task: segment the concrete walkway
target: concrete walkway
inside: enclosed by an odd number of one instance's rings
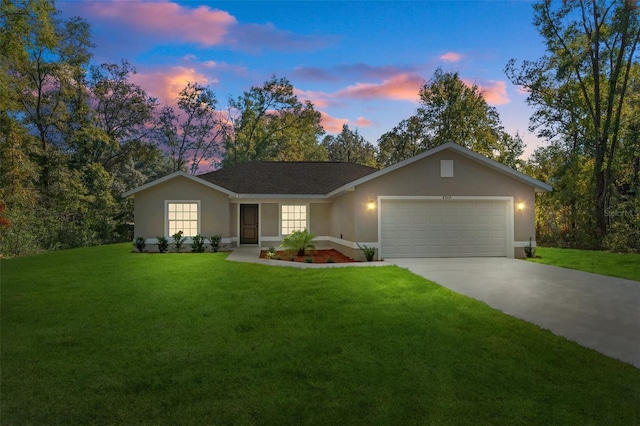
[[[640,369],[640,282],[616,278],[508,258],[434,258],[430,259],[391,259],[390,262],[457,292],[479,300],[512,316],[526,320],[552,332],[609,356],[630,363]]]

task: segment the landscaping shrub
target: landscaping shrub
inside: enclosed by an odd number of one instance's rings
[[[194,236],[192,240],[191,249],[192,252],[197,253],[201,253],[205,251],[205,238],[203,235],[197,234],[199,235]]]
[[[168,250],[169,242],[167,238],[163,236],[157,236],[157,243],[158,251],[161,253],[166,253]]]
[[[293,231],[292,233],[283,239],[282,246],[286,249],[296,252],[298,256],[304,256],[308,250],[315,250],[315,243],[313,240],[316,236],[305,229],[303,230]]]
[[[358,243],[356,243],[359,249],[363,251],[363,255],[364,254],[367,261],[373,261],[375,255],[376,249],[375,247],[369,247],[365,245],[362,246]]]
[[[214,253],[219,251],[221,239],[222,238],[221,234],[217,234],[210,237],[209,238],[211,245],[212,250]]]
[[[145,251],[146,243],[146,239],[143,237],[137,237],[134,242],[134,245],[137,251],[141,253]]]
[[[267,259],[274,259],[280,256],[277,256],[276,252],[275,247],[269,247],[269,248],[265,255]]]
[[[532,246],[532,237],[530,237],[528,246],[525,246],[524,248],[525,254],[527,258],[531,258],[535,257],[535,254],[536,248]]]
[[[183,231],[178,231],[178,232],[172,235],[173,241],[174,239],[174,244],[176,252],[180,253],[185,240],[186,240],[186,237],[183,237]]]

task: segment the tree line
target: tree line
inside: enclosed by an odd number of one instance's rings
[[[548,1],[535,4],[536,25],[547,42],[548,56],[535,61],[510,62],[504,70],[512,81],[529,91],[529,103],[536,109],[530,127],[548,142],[527,161],[520,159],[525,145],[518,134],[510,135],[503,129],[498,112],[485,101],[481,88],[465,84],[456,72],[435,71],[419,90],[419,107],[373,145],[345,123],[338,135],[325,135],[320,114],[310,101],[299,101],[289,80],[274,76],[261,85],[229,98],[223,111],[214,92],[206,85],[188,81],[171,106],[162,105],[131,80],[136,71],[128,62],[93,64],[89,23],[81,18],[59,19],[53,0],[2,0],[0,12],[0,94],[0,219],[0,254],[17,255],[41,251],[132,240],[132,202],[121,198],[121,193],[179,169],[194,174],[206,168],[222,167],[253,160],[296,161],[350,161],[376,167],[386,167],[450,140],[554,185],[555,192],[541,195],[537,205],[538,242],[586,247],[638,250],[639,125],[639,75],[636,47],[638,40],[637,11],[625,3],[568,1],[554,9]]]

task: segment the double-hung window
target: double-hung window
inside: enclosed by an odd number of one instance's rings
[[[167,217],[167,225],[168,235],[171,236],[180,231],[182,231],[184,237],[193,237],[199,233],[199,223],[200,215],[199,202],[195,201],[190,201],[186,202],[180,201],[166,201]]]
[[[295,231],[307,229],[308,227],[307,205],[287,205],[283,204],[281,207],[281,231],[282,235],[288,235]]]

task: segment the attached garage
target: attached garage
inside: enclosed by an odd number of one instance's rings
[[[412,257],[449,257],[508,256],[508,241],[513,240],[513,203],[511,199],[499,198],[448,198],[420,197],[402,198],[380,197],[380,216],[381,254],[383,258]]]

